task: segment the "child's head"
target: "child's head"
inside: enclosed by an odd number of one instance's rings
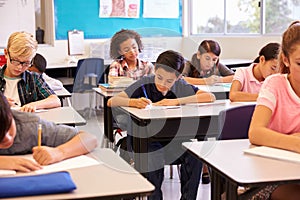
[[[221,49],[219,45],[216,41],[210,40],[205,40],[201,42],[198,48],[197,55],[198,60],[199,58],[200,65],[202,70],[207,71],[214,67],[216,65],[218,65],[219,60],[219,56],[221,52]]]
[[[0,148],[9,148],[13,143],[16,132],[15,123],[13,117],[12,112],[10,108],[9,104],[6,98],[3,94],[4,93],[0,92],[0,119],[1,123],[0,130]]]
[[[33,71],[41,74],[45,72],[46,70],[47,62],[46,60],[41,54],[37,53],[36,54],[33,60],[33,64],[32,67],[29,68],[30,71]]]
[[[124,58],[128,60],[136,60],[140,51],[144,48],[143,47],[140,35],[136,32],[132,30],[128,30],[122,29],[122,30],[114,34],[115,35],[111,38],[110,49],[110,57],[113,59],[117,59]]]
[[[16,32],[12,34],[11,34],[8,40],[7,48],[4,50],[7,61],[7,75],[11,77],[15,77],[19,76],[32,65],[32,60],[36,53],[37,47],[37,42],[34,37],[30,34],[25,32]]]
[[[293,71],[291,70],[296,70],[300,69],[298,64],[299,62],[300,56],[299,58],[300,52],[300,21],[296,21],[292,22],[288,29],[283,33],[281,45],[280,57],[279,61],[280,69],[281,73],[289,73]]]
[[[279,72],[278,59],[278,57],[280,49],[280,44],[275,42],[271,42],[273,43],[269,43],[262,48],[259,53],[259,55],[254,61],[254,63],[259,63],[259,69],[264,79],[265,78],[272,74],[277,73]]]
[[[170,50],[169,50],[160,54],[157,59],[155,65],[155,84],[157,88],[160,92],[165,93],[174,85],[175,81],[179,79],[181,75],[183,68],[184,68],[185,60],[182,56],[182,55],[177,52]]]

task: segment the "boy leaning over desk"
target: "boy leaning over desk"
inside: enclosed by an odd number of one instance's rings
[[[188,103],[205,102],[211,102],[215,100],[215,96],[211,93],[205,92],[198,89],[198,88],[188,84],[181,78],[181,73],[184,66],[184,58],[177,52],[169,50],[161,53],[157,59],[155,66],[155,75],[143,77],[128,87],[125,91],[121,92],[109,99],[108,106],[127,106],[139,108],[145,108],[146,106],[153,105],[167,106],[180,105]],[[177,147],[171,149],[171,154],[167,154],[167,149],[162,148],[166,145],[162,142],[150,142],[148,149],[149,152],[160,152],[153,154],[148,152],[148,167],[149,171],[146,176],[151,183],[155,186],[155,190],[149,198],[154,200],[162,199],[162,195],[161,186],[163,181],[165,160],[168,157],[176,154],[181,156],[175,159],[181,163],[181,176],[180,178],[182,199],[186,199],[191,200],[196,199],[199,182],[201,173],[202,163],[192,156],[185,152],[178,154],[181,150],[181,142],[178,142]]]
[[[46,165],[58,162],[66,159],[88,153],[98,146],[96,137],[83,131],[79,131],[74,127],[63,125],[58,125],[41,119],[33,113],[23,112],[11,109],[6,97],[0,91],[0,169],[10,170],[14,170],[22,172],[28,172],[38,170],[42,168],[42,165]],[[23,158],[8,155],[27,154],[32,154],[36,162]],[[41,123],[42,128],[41,139],[41,146],[38,146],[38,128]]]

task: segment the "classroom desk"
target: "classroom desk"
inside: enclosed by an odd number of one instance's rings
[[[57,124],[62,124],[76,126],[86,125],[86,121],[73,107],[67,106],[69,107],[59,107],[45,110],[45,111],[38,112],[36,113],[40,118],[53,122]]]
[[[99,88],[93,88],[93,91],[97,94],[101,96],[103,100],[104,121],[104,135],[105,135],[107,140],[107,144],[105,145],[109,146],[109,144],[114,142],[113,132],[113,128],[112,113],[111,108],[107,106],[107,103],[110,98],[114,95],[120,92],[121,91],[115,92],[107,92],[103,91]]]
[[[97,149],[89,155],[102,162],[98,165],[67,170],[69,171],[73,180],[77,187],[77,189],[70,193],[55,194],[47,195],[32,196],[13,198],[7,198],[4,200],[32,200],[36,199],[41,200],[49,199],[53,200],[60,199],[107,199],[115,199],[132,198],[137,197],[141,198],[150,194],[154,190],[154,186],[123,160],[114,152],[110,149]]]
[[[228,100],[216,100],[214,105],[185,105],[175,109],[170,109],[148,110],[129,107],[114,107],[120,112],[130,115],[131,119],[130,121],[132,129],[133,141],[133,146],[135,153],[135,168],[142,173],[149,171],[147,165],[148,161],[147,158],[148,146],[147,146],[150,141],[163,141],[184,140],[196,138],[200,140],[211,137],[218,137],[218,116],[220,111],[229,108],[254,103],[252,102],[235,102],[233,103]]]
[[[71,107],[70,97],[72,96],[70,92],[65,88],[63,87],[62,89],[58,90],[54,90],[55,94],[60,98],[61,102],[61,106],[63,106],[63,99],[66,99],[69,107],[70,105]]]
[[[252,148],[248,139],[244,139],[240,140],[229,140],[213,141],[191,142],[184,142],[182,146],[205,163],[212,169],[211,196],[211,200],[217,200],[221,199],[221,177],[224,178],[228,185],[226,193],[226,199],[237,200],[237,190],[238,186],[250,187],[253,186],[261,186],[267,183],[288,183],[300,181],[299,163],[285,161],[255,156],[243,153],[244,149]]]
[[[208,92],[209,92],[213,93],[216,97],[216,99],[229,99],[229,95],[231,84],[232,83],[217,83],[213,85],[194,85],[197,87],[201,90]]]
[[[221,59],[220,62],[221,63],[225,65],[230,68],[234,68],[241,67],[249,66],[252,62],[253,64],[253,60],[249,59]]]

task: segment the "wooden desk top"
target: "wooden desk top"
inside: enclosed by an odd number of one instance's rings
[[[93,199],[97,198],[105,199],[126,198],[150,194],[154,190],[154,186],[145,178],[130,166],[115,153],[110,149],[97,149],[89,155],[102,162],[101,164],[92,166],[68,170],[70,173],[73,180],[77,187],[77,189],[70,193],[47,195],[33,196],[14,198],[7,198],[4,200],[13,200],[17,199],[28,200],[36,199],[40,200],[51,199]]]
[[[242,140],[233,140],[213,141],[191,142],[184,142],[182,146],[195,155],[206,163],[232,180],[236,181],[240,185],[254,185],[260,183],[274,182],[300,180],[300,174],[299,170],[300,164],[298,163],[284,161],[256,156],[243,153],[244,150],[252,147],[248,139],[244,139]]]
[[[45,110],[47,111],[37,112],[37,115],[43,119],[53,122],[57,124],[74,125],[78,126],[87,124],[86,123],[86,121],[73,107],[67,106],[69,107],[61,107]]]

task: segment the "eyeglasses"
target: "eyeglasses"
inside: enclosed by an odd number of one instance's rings
[[[12,59],[8,50],[9,60],[10,58],[10,63],[14,65],[15,66],[21,65],[22,67],[27,68],[31,67],[33,64],[33,60],[29,62],[23,62],[16,60]]]

